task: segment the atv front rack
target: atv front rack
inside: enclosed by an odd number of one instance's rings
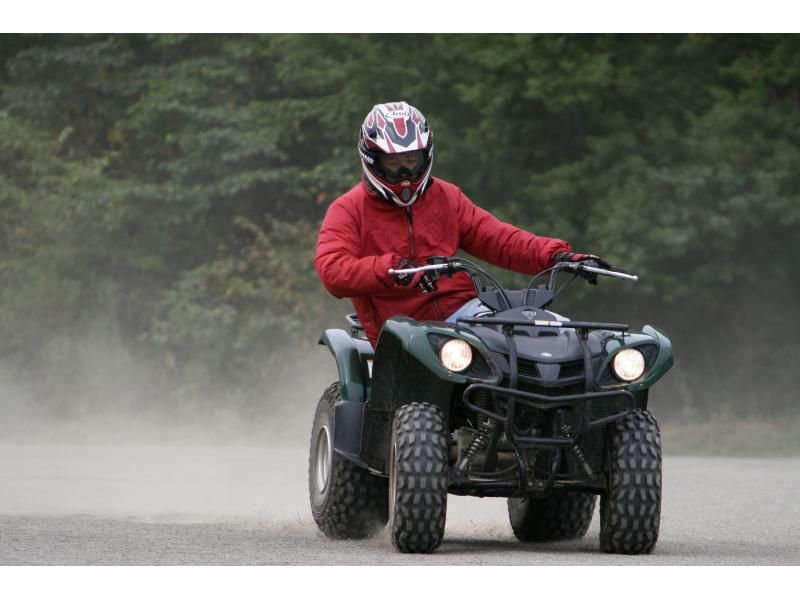
[[[523,326],[552,327],[592,330],[600,329],[624,332],[628,330],[629,326],[624,324],[591,322],[547,320],[517,320],[489,317],[477,317],[473,318],[458,318],[457,323],[488,325],[498,325],[506,327]]]

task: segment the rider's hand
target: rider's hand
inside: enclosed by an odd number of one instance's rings
[[[583,253],[559,252],[554,255],[553,258],[554,263],[565,262],[594,262],[594,264],[585,264],[588,265],[604,269],[611,269],[612,265],[596,255]]]
[[[435,280],[432,274],[426,271],[421,271],[414,273],[394,273],[393,276],[397,285],[406,286],[413,288],[417,288],[424,293],[432,292],[438,289]],[[407,269],[420,267],[422,265],[406,258],[399,258],[394,265],[395,270]]]
[[[608,270],[612,268],[611,264],[596,255],[590,254],[566,252],[559,252],[554,255],[554,263],[567,262],[580,263],[584,265]],[[578,270],[576,273],[586,279],[591,284],[597,284],[597,274],[583,270]]]

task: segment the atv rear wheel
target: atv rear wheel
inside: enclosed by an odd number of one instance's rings
[[[601,519],[600,546],[605,552],[628,554],[649,553],[654,549],[659,533],[662,484],[662,462],[660,432],[655,418],[648,411],[636,410],[624,418],[608,426],[606,442],[608,469],[608,492],[601,499]]]
[[[585,535],[591,522],[596,502],[596,495],[577,492],[556,492],[545,498],[508,498],[509,519],[515,536],[522,542],[539,542],[579,538]]]
[[[444,532],[446,516],[448,481],[448,446],[449,436],[442,411],[432,404],[415,402],[404,406],[397,410],[394,417],[389,460],[389,504],[391,539],[397,550],[404,553],[431,553],[440,545]]]
[[[325,535],[334,539],[358,539],[372,536],[385,526],[388,518],[388,483],[386,479],[374,475],[333,451],[334,427],[334,406],[341,396],[339,383],[334,383],[325,392],[319,402],[316,410],[310,444],[309,471],[309,491],[311,508],[314,520]]]

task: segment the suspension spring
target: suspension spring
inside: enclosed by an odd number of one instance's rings
[[[572,452],[578,462],[586,473],[587,475],[591,476],[593,475],[593,471],[586,458],[581,448],[576,444],[572,444],[571,447]],[[561,425],[560,431],[562,435],[568,438],[572,438],[572,428],[567,424]]]
[[[478,424],[477,429],[470,443],[457,467],[457,469],[463,473],[467,472],[472,461],[479,451],[485,449],[488,444],[489,437],[495,430],[497,426],[496,421],[482,414],[478,414]],[[492,401],[491,396],[486,393],[479,393],[475,400],[476,405],[485,409],[490,409],[492,405]]]

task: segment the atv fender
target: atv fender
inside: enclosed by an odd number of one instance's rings
[[[360,458],[365,406],[370,394],[369,371],[367,360],[373,357],[374,352],[368,341],[356,338],[341,329],[327,329],[320,338],[319,344],[327,346],[336,361],[339,377],[341,400],[337,401],[334,407],[334,430],[333,447],[334,451],[356,464],[376,474],[382,473],[371,467]]]
[[[365,406],[360,456],[373,471],[387,472],[387,459],[394,413],[403,406],[416,401],[430,403],[439,408],[445,417],[445,421],[449,421],[452,400],[461,400],[462,392],[455,392],[474,380],[464,375],[453,373],[444,367],[428,336],[432,334],[462,339],[470,343],[474,349],[485,355],[487,350],[480,338],[470,332],[452,325],[429,321],[421,322],[405,317],[393,317],[386,321],[381,331],[376,349],[370,397]],[[495,381],[497,375],[487,364],[485,371],[491,373],[492,378],[479,381]]]
[[[642,328],[644,333],[656,340],[659,349],[654,363],[648,369],[646,376],[640,381],[630,385],[630,390],[635,391],[647,389],[654,385],[673,365],[674,361],[673,351],[671,342],[666,336],[650,325],[646,325]]]
[[[450,409],[450,398],[454,386],[467,384],[472,381],[495,382],[499,377],[488,363],[485,356],[488,352],[482,340],[471,332],[452,325],[429,321],[420,322],[406,317],[393,317],[386,321],[381,331],[376,351],[372,398],[367,408],[393,412],[406,404],[421,400],[435,404],[447,415]],[[463,373],[455,373],[444,367],[428,335],[434,335],[464,340],[471,345],[476,356],[473,362],[483,364],[481,378],[469,378],[470,369]]]
[[[320,339],[318,344],[327,346],[336,361],[339,377],[342,400],[347,401],[353,401],[362,403],[367,400],[369,373],[364,374],[366,358],[371,356],[373,352],[371,347],[367,341],[360,339],[355,339],[342,329],[326,329]]]
[[[596,378],[599,387],[609,388],[608,381],[613,380],[611,387],[622,386],[615,378],[611,378],[609,372],[610,364],[616,354],[622,349],[638,347],[644,351],[647,359],[647,369],[643,377],[627,386],[628,390],[633,393],[645,391],[655,384],[673,365],[673,353],[671,343],[667,337],[649,325],[645,325],[642,331],[609,336],[602,340],[603,352],[603,361]]]

